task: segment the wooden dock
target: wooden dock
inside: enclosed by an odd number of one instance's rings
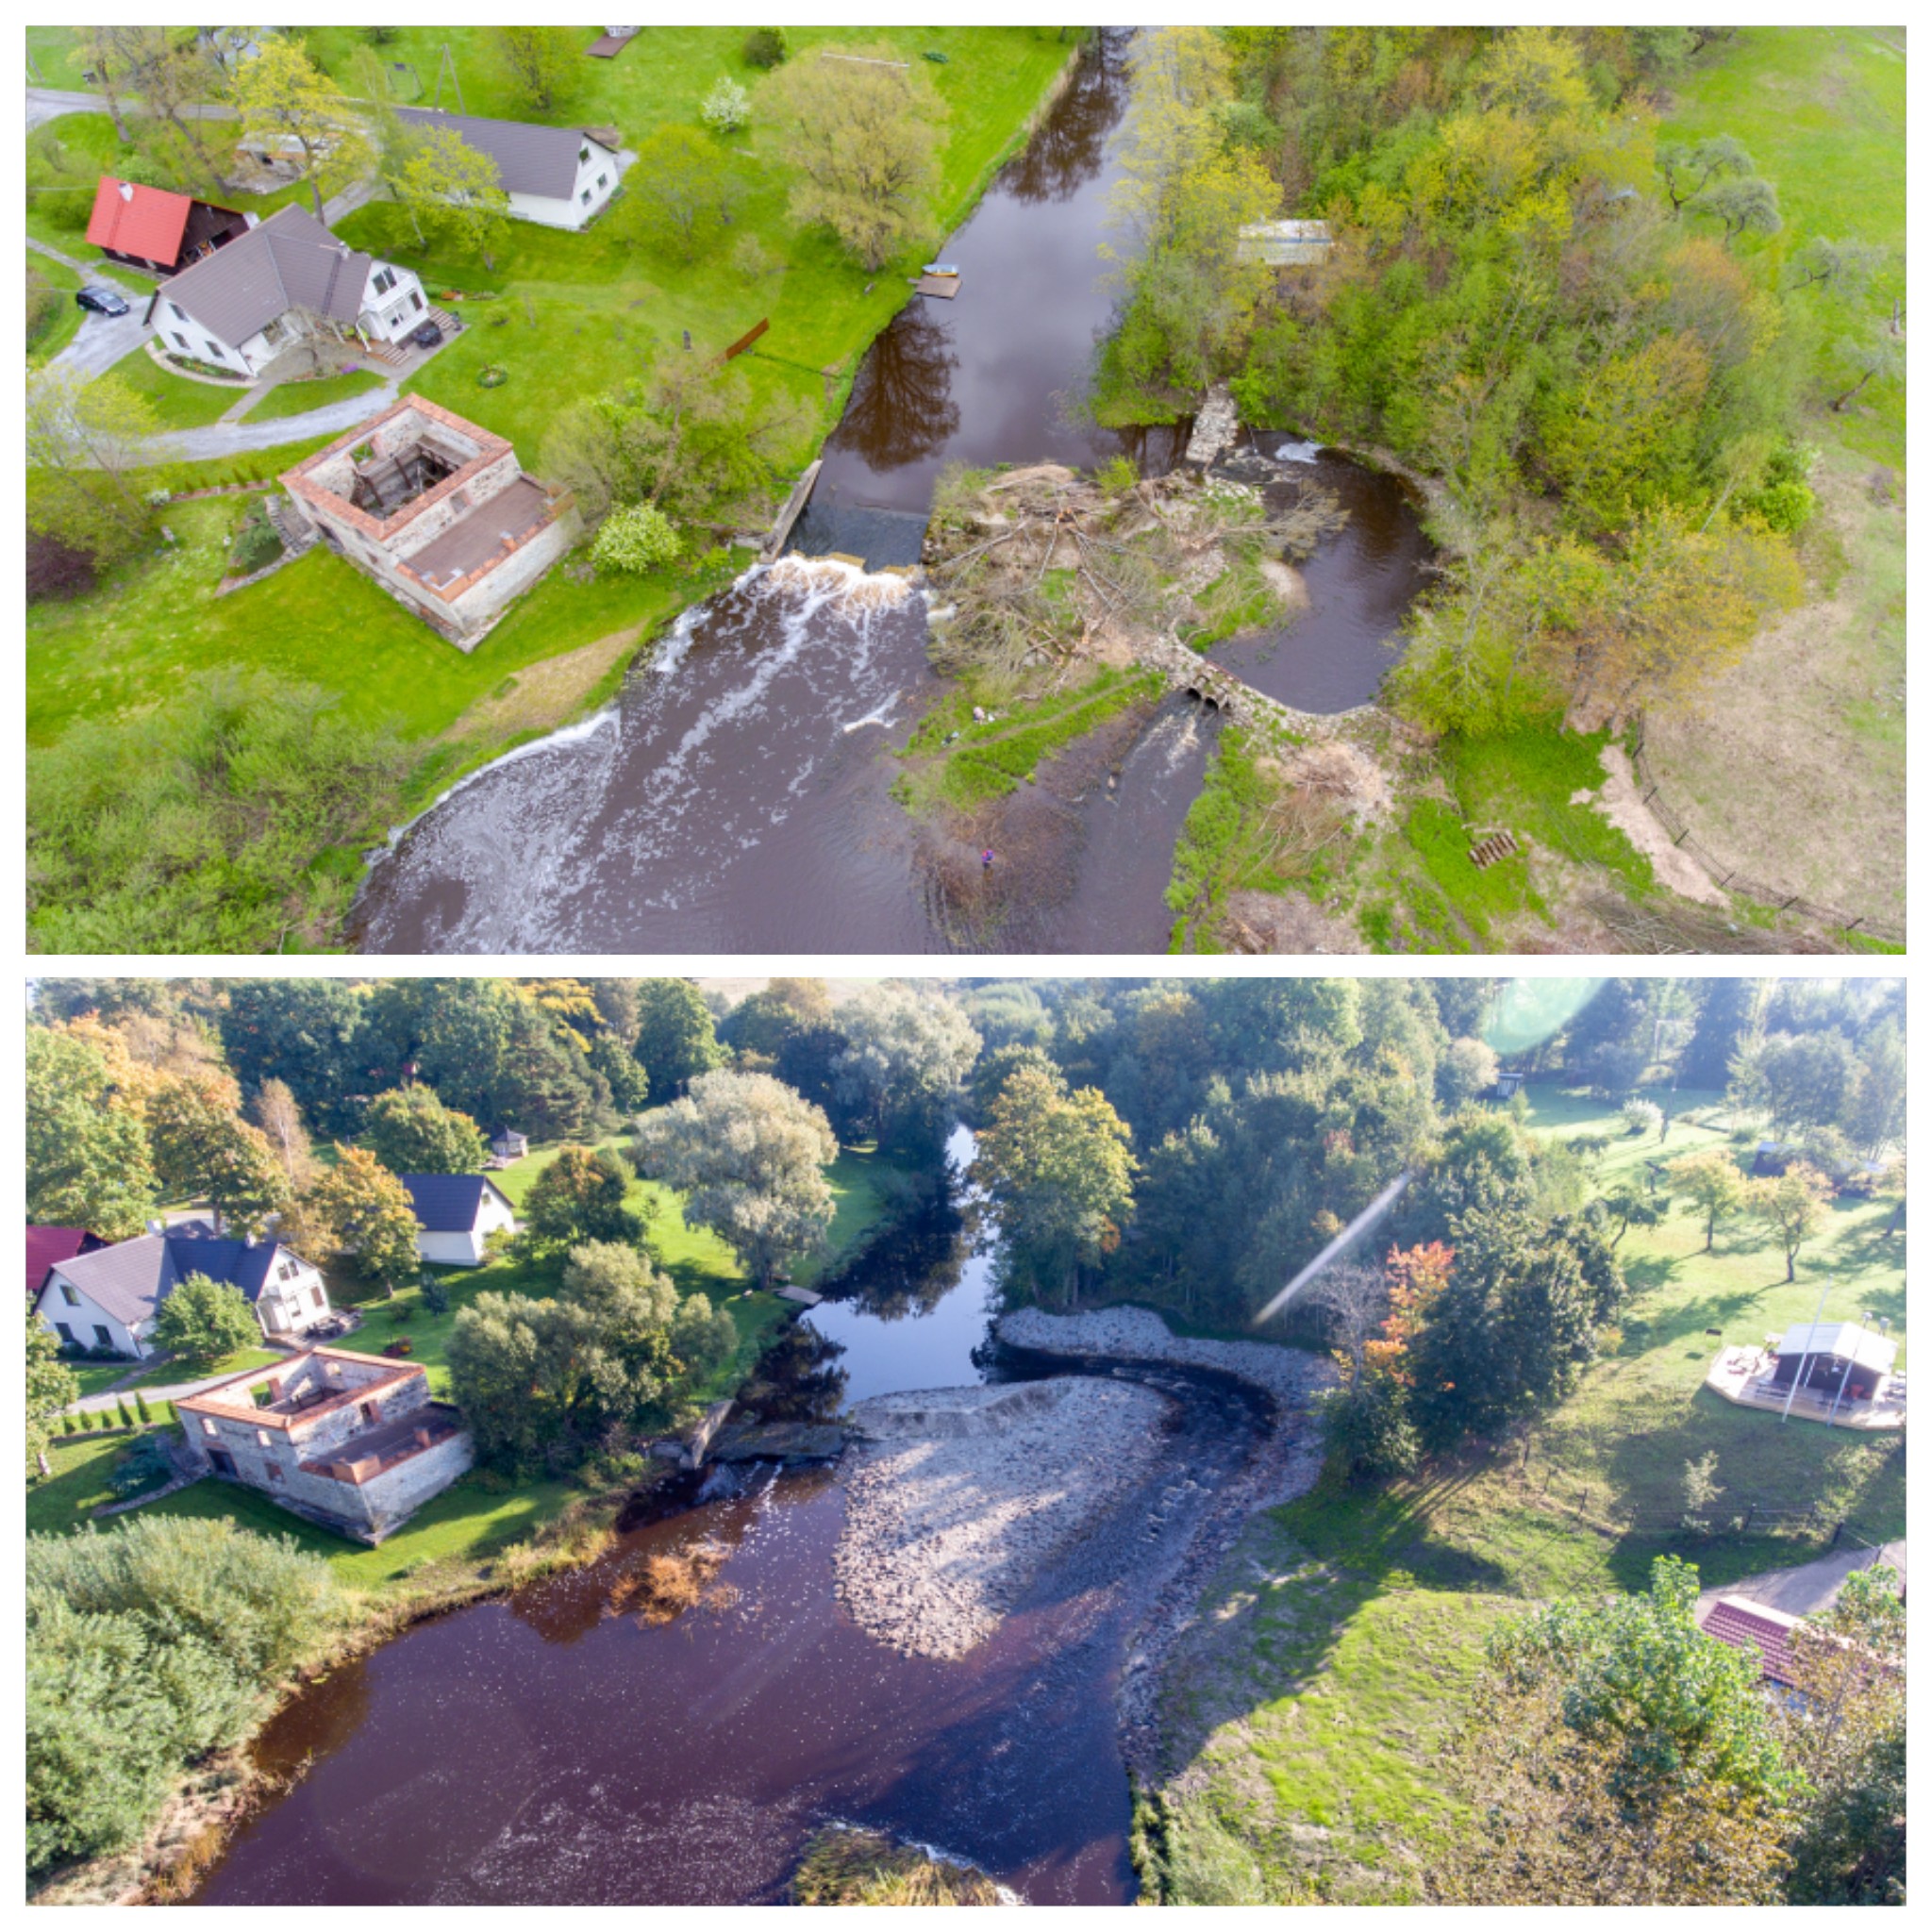
[[[824,1298],[822,1294],[801,1286],[788,1285],[776,1291],[777,1297],[808,1308],[818,1307]]]
[[[762,561],[770,562],[779,556],[798,518],[805,510],[822,466],[823,458],[815,458],[794,485],[760,553]]]
[[[939,299],[950,300],[956,298],[960,290],[960,276],[955,275],[924,275],[914,280],[915,292]]]

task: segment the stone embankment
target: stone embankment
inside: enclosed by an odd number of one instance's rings
[[[874,1637],[910,1654],[956,1659],[984,1641],[1045,1565],[1071,1548],[1153,1466],[1165,1398],[1131,1383],[1067,1378],[1021,1384],[895,1393],[858,1404],[849,1420],[864,1440],[841,1467],[848,1496],[846,1524],[835,1557],[839,1594],[849,1614]]]

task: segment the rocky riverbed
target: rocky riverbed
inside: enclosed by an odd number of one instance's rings
[[[891,1394],[858,1405],[849,1420],[863,1439],[841,1466],[849,1504],[835,1563],[841,1601],[857,1623],[880,1640],[912,1654],[949,1658],[964,1656],[986,1639],[1045,1565],[1065,1556],[1153,1466],[1168,1400],[1130,1382],[1070,1377],[1037,1382]]]

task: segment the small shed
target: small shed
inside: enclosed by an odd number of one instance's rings
[[[1754,1157],[1752,1171],[1753,1176],[1777,1178],[1785,1173],[1791,1158],[1790,1151],[1780,1142],[1769,1139],[1758,1141]]]
[[[491,1152],[505,1161],[519,1159],[528,1153],[528,1138],[522,1133],[505,1126],[496,1134],[491,1143]]]
[[[1334,238],[1326,221],[1312,219],[1290,219],[1243,225],[1239,231],[1238,257],[1241,261],[1264,263],[1272,268],[1322,266],[1328,260],[1334,246]]]
[[[1827,1397],[1857,1403],[1873,1401],[1896,1360],[1897,1344],[1857,1323],[1794,1324],[1777,1342],[1772,1380],[1776,1389],[1789,1391],[1795,1381],[1801,1388],[1815,1391]]]
[[[1523,1087],[1525,1076],[1523,1073],[1504,1070],[1497,1073],[1494,1090],[1495,1098],[1506,1101],[1513,1097]]]

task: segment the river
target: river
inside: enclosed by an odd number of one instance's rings
[[[1127,1779],[1116,1734],[1114,1700],[1125,1641],[1191,1534],[1185,1513],[1148,1530],[1149,1494],[1135,1490],[1118,1506],[1137,1556],[1124,1580],[1087,1546],[1044,1576],[990,1641],[959,1662],[901,1656],[866,1636],[835,1603],[832,1558],[842,1523],[843,1491],[823,1470],[787,1474],[759,1464],[709,1472],[693,1507],[626,1533],[608,1559],[499,1600],[431,1619],[304,1691],[264,1731],[257,1759],[292,1784],[237,1832],[196,1897],[203,1904],[754,1903],[778,1900],[806,1839],[828,1820],[858,1822],[973,1861],[1035,1904],[1130,1902]],[[962,1127],[949,1145],[951,1183],[938,1206],[877,1247],[793,1332],[818,1367],[819,1411],[895,1390],[954,1386],[1041,1366],[995,1366],[988,1347],[994,1258],[960,1174],[973,1142]],[[1238,1383],[1150,1364],[1136,1375],[1175,1396],[1155,1490],[1184,1467],[1209,1488],[1237,1472],[1266,1424],[1265,1403]],[[651,1553],[702,1542],[729,1549],[721,1578],[733,1601],[650,1626],[610,1609],[612,1583]]]
[[[1163,899],[1179,826],[1201,786],[1216,725],[1175,698],[1139,718],[1102,773],[1045,771],[1000,824],[997,865],[978,865],[979,835],[916,824],[891,796],[894,748],[943,687],[927,663],[924,597],[881,568],[916,559],[934,478],[946,461],[1094,463],[1124,451],[1150,472],[1167,467],[1187,426],[1125,435],[1084,425],[1064,405],[1082,385],[1115,297],[1101,245],[1121,162],[1127,32],[1108,29],[1091,42],[1041,125],[941,253],[963,272],[956,300],[912,299],[867,352],[791,554],[687,612],[598,716],[484,767],[405,829],[372,864],[349,924],[355,945],[369,953],[1162,952],[1170,924]],[[1272,694],[1308,709],[1341,710],[1371,696],[1391,657],[1385,642],[1413,591],[1421,539],[1414,513],[1392,482],[1325,454],[1323,480],[1343,482],[1352,525],[1309,560],[1312,609],[1290,635],[1230,641],[1217,655]],[[861,556],[870,569],[804,557]]]

